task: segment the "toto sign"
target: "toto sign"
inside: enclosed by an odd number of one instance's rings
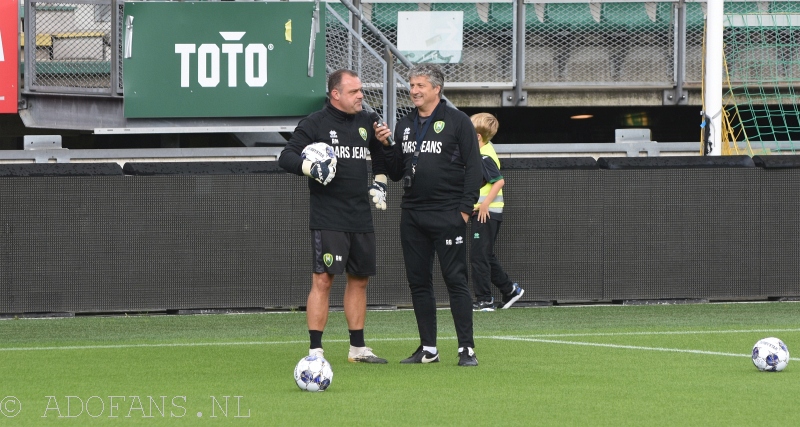
[[[319,109],[325,97],[325,38],[323,33],[312,42],[312,26],[325,29],[325,24],[313,19],[324,19],[324,12],[316,18],[314,2],[125,2],[123,72],[125,117],[193,117],[302,116]]]

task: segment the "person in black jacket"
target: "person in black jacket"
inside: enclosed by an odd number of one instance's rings
[[[370,207],[370,194],[378,208],[385,209],[386,175],[381,144],[375,137],[373,124],[368,113],[362,110],[363,91],[361,81],[355,72],[348,70],[337,70],[328,77],[328,96],[324,108],[301,120],[279,158],[279,165],[290,173],[307,176],[310,195],[310,223],[313,258],[312,287],[307,300],[307,318],[310,340],[310,355],[323,356],[322,335],[328,318],[330,289],[335,275],[347,272],[347,282],[344,295],[344,309],[350,335],[349,362],[386,363],[385,359],[377,357],[364,343],[364,328],[366,313],[366,289],[369,276],[376,275],[376,244]],[[315,142],[323,142],[332,146],[336,154],[335,161],[312,162],[301,157],[304,147]],[[372,171],[376,181],[370,187],[368,181],[367,158],[368,151],[372,159]]]
[[[476,366],[478,362],[474,350],[471,291],[468,287],[466,249],[466,224],[473,211],[482,183],[481,160],[476,132],[468,116],[455,108],[448,107],[442,96],[444,77],[439,67],[431,64],[418,64],[409,71],[409,78],[411,99],[416,108],[396,124],[394,136],[398,144],[388,147],[383,126],[376,128],[377,137],[383,143],[386,167],[390,178],[395,181],[402,180],[404,189],[400,228],[402,248],[421,344],[415,352],[400,363],[428,363],[440,361],[436,343],[436,304],[433,287],[433,270],[434,254],[438,255],[443,277],[449,294],[450,305],[458,340],[458,366]]]

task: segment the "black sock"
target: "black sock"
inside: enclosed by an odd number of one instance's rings
[[[311,330],[309,330],[310,342],[310,349],[321,348],[322,348],[322,337],[323,331]]]
[[[350,345],[356,347],[365,347],[364,336],[364,330],[362,329],[360,330],[349,330]]]

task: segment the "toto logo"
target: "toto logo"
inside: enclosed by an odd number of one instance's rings
[[[220,83],[221,54],[227,55],[227,87],[238,87],[238,68],[242,55],[244,59],[244,79],[246,84],[251,87],[264,87],[267,82],[267,52],[275,47],[271,44],[267,46],[259,43],[251,43],[246,46],[241,43],[224,43],[220,45],[214,44],[202,44],[198,46],[194,44],[175,44],[175,53],[180,55],[181,67],[180,71],[181,87],[190,87],[190,69],[193,63],[196,63],[197,75],[197,83],[202,87],[217,87]],[[219,32],[225,41],[234,42],[241,40],[247,32]]]

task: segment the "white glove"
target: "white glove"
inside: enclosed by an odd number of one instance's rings
[[[334,158],[323,161],[313,162],[307,160],[303,161],[302,168],[304,175],[311,177],[323,185],[327,185],[335,176],[336,170],[336,159]]]
[[[369,188],[369,195],[371,196],[371,200],[377,209],[382,210],[386,210],[387,207],[386,203],[387,191],[387,179],[386,175],[380,174],[381,175],[376,175],[373,184]]]

